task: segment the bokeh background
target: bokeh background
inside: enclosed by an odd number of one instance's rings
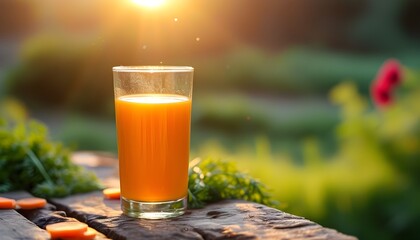
[[[302,216],[361,239],[417,239],[420,220],[420,90],[420,2],[416,0],[227,0],[167,0],[157,7],[146,7],[133,0],[77,0],[67,1],[45,0],[0,0],[0,95],[2,111],[37,119],[48,125],[52,139],[62,142],[76,150],[104,151],[117,154],[115,130],[111,66],[124,65],[189,65],[195,68],[192,126],[191,157],[223,159],[237,163],[239,168],[262,180],[272,191],[273,196],[281,202],[281,209]],[[370,86],[382,64],[391,57],[402,63],[403,81],[396,96],[387,107],[378,108],[371,101]]]

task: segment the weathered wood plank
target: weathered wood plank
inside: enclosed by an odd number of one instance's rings
[[[27,210],[23,209],[12,210],[17,213],[15,214],[21,215],[20,217],[36,225],[38,229],[43,230],[49,224],[61,222],[66,222],[79,221],[75,219],[68,217],[64,211],[57,211],[55,206],[49,203],[43,208]],[[14,192],[2,193],[0,196],[14,199],[16,200],[24,198],[33,197],[30,193],[23,191],[16,191]],[[97,237],[96,235],[95,240],[104,240],[110,238],[105,237],[102,233],[98,232]],[[30,232],[34,229],[28,229],[24,227],[20,231],[28,231]],[[46,231],[48,238],[49,240],[49,235]],[[7,231],[11,231],[9,228]],[[0,239],[4,239],[1,237],[0,235]]]
[[[23,209],[16,209],[16,211],[24,217],[32,222],[39,227],[45,229],[46,225],[65,221],[72,220],[66,217],[66,213],[63,211],[56,211],[56,207],[53,205],[48,203],[44,208],[27,210]],[[10,198],[17,200],[25,198],[34,197],[30,193],[23,191],[16,191],[14,192],[2,193],[0,196]]]
[[[272,239],[335,239],[352,240],[356,238],[342,234],[334,230],[326,228],[308,220],[259,204],[243,201],[229,200],[211,204],[202,209],[190,210],[184,215],[173,219],[159,220],[149,220],[129,218],[121,214],[119,200],[110,200],[104,199],[101,192],[88,193],[60,199],[54,199],[50,201],[60,209],[66,211],[68,215],[87,223],[113,239],[135,239],[139,238],[156,239]]]
[[[39,240],[50,239],[49,234],[45,230],[41,229],[33,223],[24,217],[14,210],[0,210],[0,235],[1,233],[0,239],[5,240]]]

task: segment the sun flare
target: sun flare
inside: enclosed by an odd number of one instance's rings
[[[165,0],[134,0],[132,1],[140,6],[153,8],[158,7],[164,4]]]

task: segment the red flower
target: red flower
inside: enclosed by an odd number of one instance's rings
[[[381,106],[386,106],[392,103],[393,98],[392,94],[392,90],[398,85],[399,85],[402,80],[402,73],[400,64],[397,60],[391,59],[385,62],[380,69],[371,87],[371,94],[374,101],[376,105]]]
[[[376,105],[381,106],[386,106],[392,103],[393,98],[392,95],[392,90],[391,85],[386,83],[387,82],[381,82],[375,81],[372,86],[371,89],[371,94],[374,101]]]
[[[398,85],[401,81],[402,77],[402,73],[400,64],[397,60],[393,59],[388,59],[382,66],[376,78],[376,80],[382,83],[391,85],[391,87]]]

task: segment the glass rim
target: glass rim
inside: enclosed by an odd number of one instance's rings
[[[113,72],[142,72],[146,73],[163,72],[193,72],[194,68],[190,66],[171,66],[155,65],[157,66],[151,65],[147,65],[143,66],[115,66],[112,68]]]

